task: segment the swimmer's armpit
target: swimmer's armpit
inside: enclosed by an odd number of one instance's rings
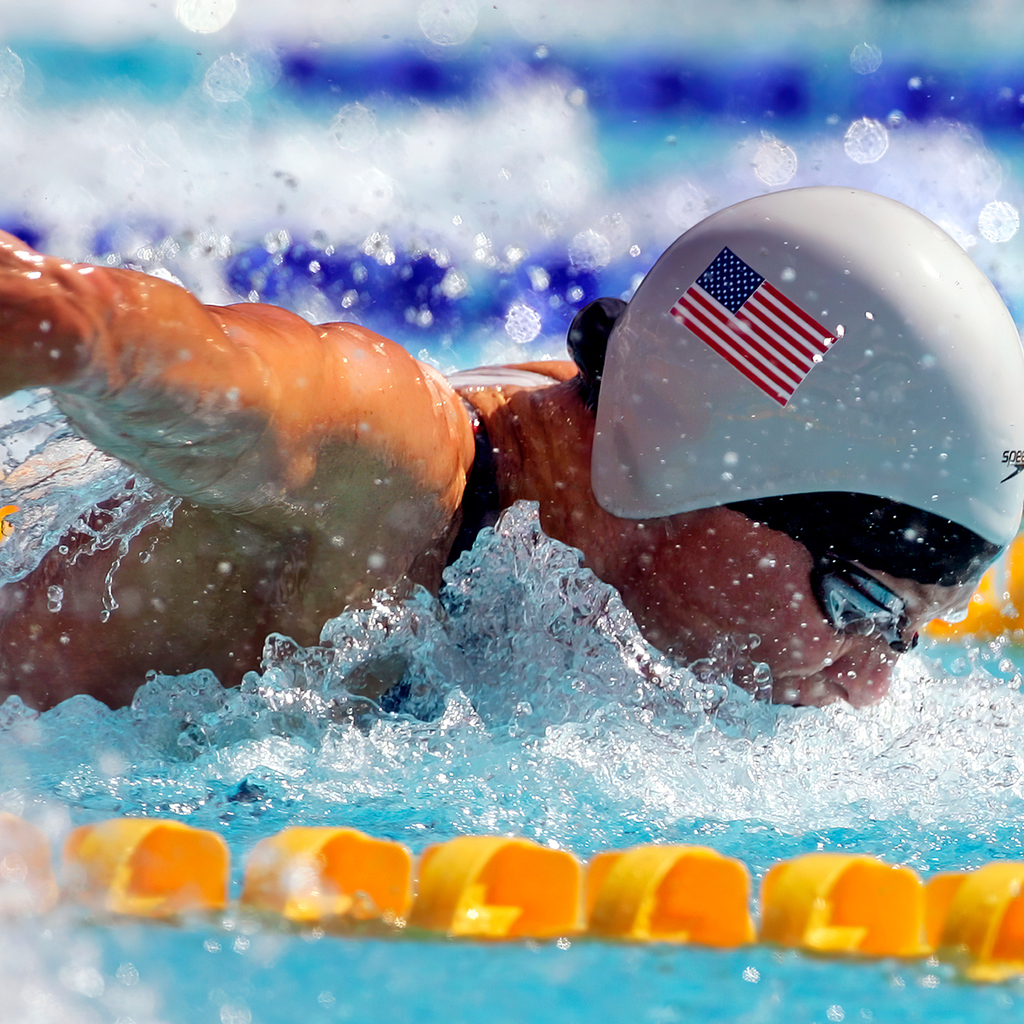
[[[303,491],[321,503],[336,474],[344,479],[354,462],[374,463],[376,474],[395,468],[451,511],[457,506],[472,453],[472,435],[464,408],[445,382],[394,344],[352,324],[314,326],[284,310],[256,304],[209,308],[171,282],[131,271],[74,264],[36,253],[12,236],[0,233],[0,391],[6,393],[32,386],[49,386],[62,410],[88,439],[179,495],[210,507],[244,513],[277,506],[301,513]]]

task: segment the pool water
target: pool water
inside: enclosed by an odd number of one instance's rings
[[[947,228],[994,280],[1014,314],[1024,315],[1024,261],[1019,232],[1024,82],[1015,57],[1024,41],[999,4],[722,4],[720,23],[656,3],[625,19],[616,4],[377,3],[369,13],[312,2],[284,17],[273,5],[108,3],[46,16],[5,3],[0,53],[0,128],[6,141],[0,223],[47,251],[173,276],[210,301],[271,300],[316,319],[350,318],[392,336],[444,369],[561,354],[572,313],[596,295],[627,295],[664,246],[711,210],[772,188],[815,183],[856,184],[908,202]],[[291,824],[345,824],[419,849],[470,832],[524,835],[583,856],[645,842],[700,842],[746,862],[756,883],[774,862],[817,849],[863,852],[930,874],[1022,857],[1024,781],[1023,653],[1007,643],[925,644],[904,660],[890,697],[872,710],[776,708],[721,681],[712,665],[683,670],[645,644],[614,593],[580,566],[578,554],[540,535],[533,508],[518,506],[452,568],[439,599],[420,594],[326,622],[323,648],[302,650],[276,637],[261,671],[229,693],[207,674],[144,679],[134,705],[114,712],[82,696],[40,716],[11,701],[0,709],[0,806],[37,822],[58,846],[72,826],[116,815],[168,816],[220,832],[232,848],[234,893],[253,843]],[[291,933],[229,917],[174,927],[96,922],[67,911],[0,929],[0,1021],[257,1022],[372,1020],[909,1021],[1015,1019],[1024,995],[1020,983],[974,986],[931,960],[847,962],[760,947],[729,951],[574,942],[506,945]],[[68,433],[42,393],[3,402],[3,499],[33,510],[0,549],[4,578],[22,575],[88,504],[124,490],[130,474]],[[402,660],[408,693],[381,710],[349,692],[354,673],[381,658]],[[174,516],[173,502],[140,503],[97,544],[121,543],[146,515]],[[58,456],[66,471],[49,480],[43,463]]]

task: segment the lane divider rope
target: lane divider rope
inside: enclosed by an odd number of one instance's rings
[[[759,922],[751,915],[751,876],[744,863],[702,846],[654,845],[596,854],[586,865],[570,853],[521,838],[468,835],[427,847],[417,860],[406,846],[343,827],[292,827],[257,843],[246,859],[237,909],[298,927],[318,926],[343,931],[365,922],[392,933],[435,933],[470,939],[549,939],[580,936],[623,942],[693,943],[726,949],[761,942],[828,955],[912,958],[938,956],[955,963],[970,980],[993,981],[1024,974],[1024,862],[996,861],[974,871],[937,874],[924,883],[913,870],[864,855],[829,852],[808,854],[774,865],[763,878],[758,902]],[[99,915],[170,920],[229,909],[230,853],[220,835],[168,819],[114,819],[74,829],[63,846],[63,885],[59,886],[45,834],[22,818],[0,812],[0,916],[49,913],[60,903],[82,906]]]

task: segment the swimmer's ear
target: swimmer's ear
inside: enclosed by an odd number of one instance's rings
[[[615,322],[627,306],[621,299],[606,297],[595,300],[584,307],[577,313],[569,329],[567,340],[568,350],[579,371],[577,379],[581,399],[591,411],[596,411],[608,339]]]

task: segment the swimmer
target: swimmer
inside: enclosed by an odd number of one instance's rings
[[[963,609],[980,576],[1019,528],[1024,486],[1017,461],[1024,446],[1024,363],[1016,328],[994,289],[958,246],[925,218],[892,201],[848,188],[807,188],[757,197],[708,217],[670,246],[628,302],[601,299],[580,311],[569,333],[570,361],[476,370],[446,378],[392,342],[348,322],[316,326],[268,305],[205,306],[173,283],[127,270],[77,265],[36,253],[10,235],[0,243],[0,394],[45,385],[76,430],[183,501],[171,525],[150,526],[116,568],[117,608],[102,622],[104,583],[117,551],[86,552],[82,538],[69,537],[26,578],[0,589],[0,698],[14,693],[39,709],[84,692],[115,706],[129,702],[148,670],[179,674],[207,667],[229,686],[258,665],[265,637],[273,631],[315,645],[324,622],[383,587],[440,586],[442,569],[502,509],[521,499],[538,501],[544,532],[582,550],[587,566],[617,589],[651,643],[686,661],[713,656],[728,636],[760,638],[754,657],[771,669],[774,700],[802,704],[869,704],[885,694],[894,663],[929,619]],[[47,607],[52,586],[64,589],[60,609]]]

